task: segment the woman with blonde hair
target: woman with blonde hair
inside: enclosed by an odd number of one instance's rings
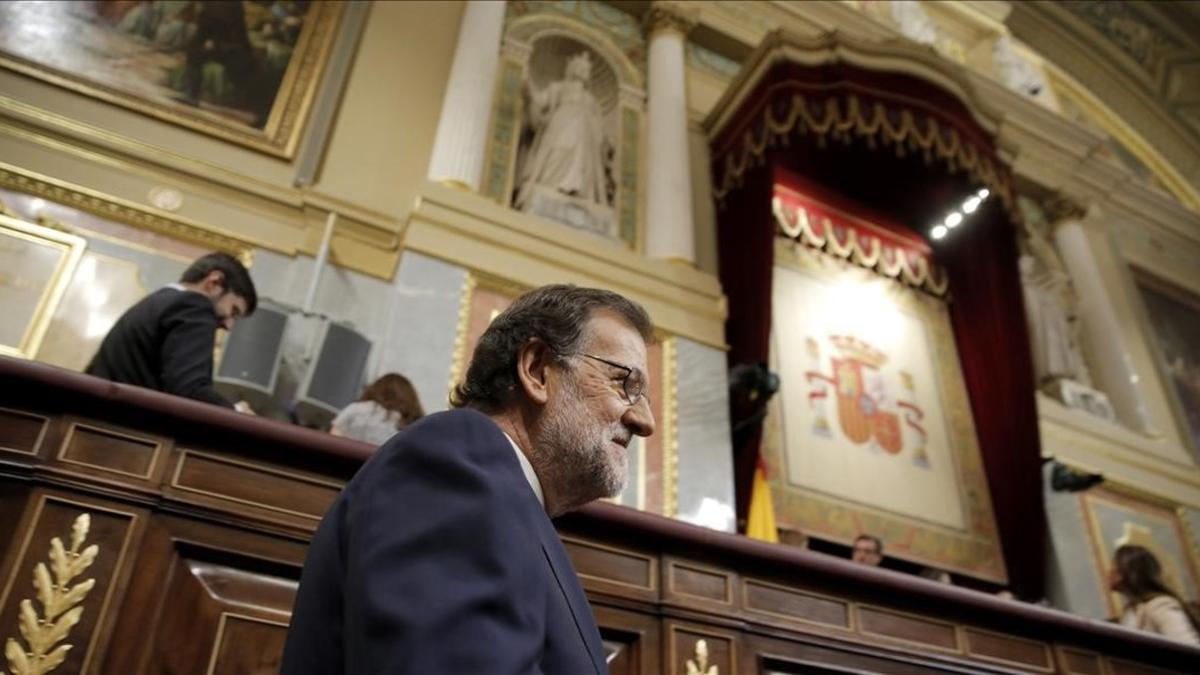
[[[1115,550],[1108,578],[1109,589],[1120,594],[1127,603],[1119,621],[1122,625],[1139,630],[1156,633],[1178,641],[1200,645],[1200,634],[1194,609],[1163,583],[1161,564],[1149,549],[1134,545],[1122,545]]]
[[[350,404],[339,413],[332,422],[331,434],[356,439],[378,446],[386,441],[400,429],[414,422],[424,414],[415,389],[407,378],[397,373],[388,373],[379,378],[366,388],[358,401]]]

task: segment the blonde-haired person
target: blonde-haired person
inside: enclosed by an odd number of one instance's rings
[[[1181,642],[1200,645],[1200,632],[1192,609],[1162,582],[1162,566],[1153,553],[1143,547],[1134,545],[1122,545],[1115,550],[1108,578],[1109,589],[1120,594],[1126,603],[1125,608],[1119,620],[1122,625],[1142,631],[1156,633]]]
[[[381,445],[400,429],[423,417],[424,413],[415,389],[407,378],[397,373],[388,373],[379,378],[366,388],[359,400],[350,404],[339,413],[332,422],[331,434],[363,441],[375,445]]]

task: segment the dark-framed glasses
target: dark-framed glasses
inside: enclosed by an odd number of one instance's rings
[[[624,396],[629,405],[636,405],[645,393],[647,382],[645,374],[639,369],[622,364],[600,357],[581,352],[574,355],[588,358],[622,370],[626,373],[621,377],[622,388]]]

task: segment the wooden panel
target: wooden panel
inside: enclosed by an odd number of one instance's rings
[[[23,600],[30,599],[39,618],[45,619],[45,609],[33,586],[35,568],[42,563],[53,571],[51,556],[52,540],[57,538],[69,552],[72,547],[72,528],[82,514],[88,514],[87,534],[75,552],[82,553],[94,545],[98,549],[91,565],[69,579],[58,578],[58,574],[50,571],[52,583],[73,588],[89,579],[94,580],[94,586],[76,606],[84,608],[79,621],[60,644],[72,645],[58,672],[71,673],[86,673],[93,668],[106,643],[101,638],[117,609],[114,597],[126,571],[126,559],[136,534],[139,516],[135,513],[112,509],[81,500],[39,493],[33,496],[34,504],[17,534],[14,564],[9,568],[0,593],[0,640],[16,639],[26,646],[18,627],[18,607]]]
[[[1117,659],[1108,659],[1109,672],[1113,675],[1172,675],[1173,671],[1166,670],[1155,668],[1140,664]],[[1191,670],[1188,675],[1194,675],[1197,671]]]
[[[298,584],[293,580],[249,569],[255,564],[245,560],[221,564],[181,556],[177,557],[169,585],[162,594],[171,601],[162,608],[145,672],[170,673],[177,675],[211,675],[219,673],[277,673],[281,659],[287,624]]]
[[[732,587],[729,575],[718,570],[711,570],[673,560],[667,560],[668,588],[674,593],[717,602],[724,604],[732,604]]]
[[[185,449],[180,456],[171,483],[173,488],[223,501],[232,502],[317,521],[321,519],[342,488],[338,482],[317,479],[295,471],[289,471]]]
[[[287,634],[288,623],[230,612],[223,612],[220,617],[217,633],[206,675],[233,673],[253,675],[278,673]]]
[[[1059,654],[1060,668],[1069,675],[1104,675],[1099,654],[1068,648],[1059,648]]]
[[[687,675],[694,672],[707,673],[714,667],[721,673],[734,673],[737,659],[735,635],[690,625],[671,623],[668,630],[669,639],[669,674]]]
[[[814,623],[842,628],[851,628],[850,621],[851,614],[847,603],[836,599],[819,596],[762,582],[747,580],[743,586],[745,608],[749,610],[804,623]]]
[[[592,607],[603,641],[608,662],[608,675],[659,675],[662,671],[662,649],[660,623],[657,617],[637,612],[609,607],[602,604],[593,603]]]
[[[49,425],[49,419],[39,415],[4,408],[0,408],[0,451],[6,451],[32,455],[36,453]]]
[[[563,543],[582,582],[587,589],[618,593],[646,599],[657,598],[657,559],[646,554],[569,537],[563,537]]]
[[[151,478],[164,444],[154,438],[77,423],[73,423],[68,429],[57,456],[59,461],[143,480]]]
[[[895,613],[878,608],[866,606],[858,607],[859,631],[865,634],[873,635],[920,644],[938,649],[953,651],[959,651],[956,628],[952,624],[931,620],[912,615]]]
[[[1054,670],[1049,647],[1044,643],[968,628],[963,630],[966,651],[969,655],[991,661],[1049,672]]]

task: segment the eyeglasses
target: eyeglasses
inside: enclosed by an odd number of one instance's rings
[[[576,353],[571,355],[585,357],[625,371],[625,375],[621,378],[623,394],[629,405],[636,405],[644,394],[646,386],[646,377],[641,370],[586,353]]]

